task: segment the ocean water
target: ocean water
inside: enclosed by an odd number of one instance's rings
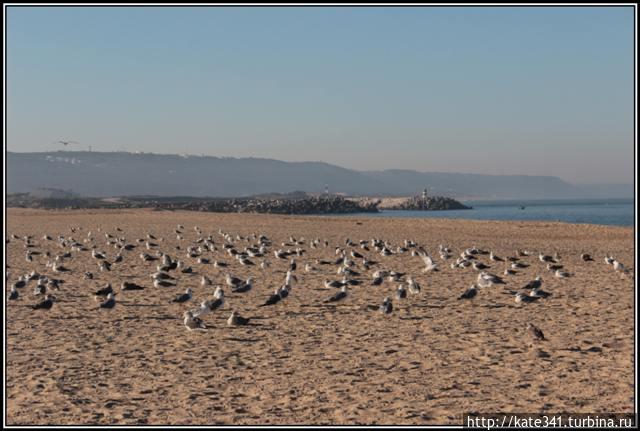
[[[517,220],[540,221],[557,221],[571,223],[584,223],[604,225],[634,226],[634,199],[590,199],[588,200],[527,200],[517,201],[513,200],[493,201],[460,201],[466,205],[474,208],[470,210],[423,211],[398,211],[382,210],[378,213],[367,213],[349,214],[353,216],[384,217],[446,218],[482,220]]]

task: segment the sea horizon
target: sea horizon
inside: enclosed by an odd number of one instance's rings
[[[603,198],[599,199],[558,199],[486,200],[459,200],[473,209],[461,210],[423,211],[405,210],[388,210],[382,209],[377,213],[366,213],[338,214],[344,216],[419,218],[441,218],[479,220],[512,221],[545,221],[600,225],[633,227],[635,218],[635,200],[630,198]]]

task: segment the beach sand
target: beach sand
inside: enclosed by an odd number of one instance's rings
[[[6,244],[9,278],[5,291],[21,275],[33,270],[64,280],[52,310],[32,310],[34,282],[21,290],[18,301],[6,301],[6,424],[230,424],[462,424],[463,413],[634,412],[634,279],[623,278],[602,260],[609,252],[628,267],[634,266],[634,234],[631,228],[540,222],[502,222],[458,220],[250,215],[140,210],[62,211],[8,209],[7,236],[32,234],[37,250],[59,254],[58,234],[82,241],[91,230],[98,250],[106,251],[111,262],[117,250],[105,244],[105,231],[139,245],[109,272],[100,272],[90,252],[72,252],[73,257],[63,263],[72,271],[58,274],[44,267],[48,257],[40,254],[27,263],[23,241],[12,239]],[[423,262],[407,253],[384,257],[372,251],[363,253],[380,264],[359,278],[367,282],[351,289],[349,299],[336,306],[321,303],[336,291],[323,288],[324,279],[340,279],[334,266],[316,266],[317,272],[304,273],[304,264],[319,259],[335,259],[335,245],[377,237],[400,246],[406,237],[424,246],[441,266],[441,272],[422,274]],[[478,273],[471,268],[453,270],[439,258],[437,250],[440,243],[451,246],[456,258],[467,246],[488,249],[503,257],[514,255],[517,248],[535,251],[536,255],[522,259],[532,266],[507,279],[507,285],[481,289],[473,301],[457,301],[457,297],[474,282]],[[245,267],[221,251],[208,257],[231,263],[229,268],[216,269],[186,256],[186,247],[197,239],[196,224],[222,248],[218,228],[235,236],[262,232],[274,242],[267,256],[271,268]],[[254,276],[254,290],[234,295],[225,285],[226,303],[223,308],[203,317],[210,330],[188,333],[182,322],[182,313],[213,295],[213,287],[199,285],[203,273],[223,285],[225,272],[244,278]],[[306,244],[307,255],[297,257],[299,281],[285,300],[273,307],[258,307],[283,282],[288,260],[277,260],[272,252],[291,237],[328,239],[330,246],[313,250]],[[138,254],[149,251],[135,240],[154,234],[161,250],[193,267],[195,274],[178,274],[178,288],[153,288],[150,276],[159,262],[143,262]],[[389,317],[367,307],[380,305],[385,296],[392,296],[398,283],[368,286],[375,268],[407,272],[422,285],[422,294],[394,302],[394,311]],[[113,310],[100,310],[91,293],[109,281],[118,290],[123,279],[145,285],[147,290],[121,293]],[[531,304],[517,305],[508,290],[520,288],[537,275],[543,276],[543,288],[553,296]],[[576,276],[557,280],[537,258],[537,251],[559,253],[564,267]],[[225,323],[233,308],[252,320],[253,326],[229,328]],[[548,341],[532,342],[525,330],[528,321],[542,329]],[[195,293],[190,305],[169,303],[172,298],[189,286]],[[481,255],[481,261],[493,265],[489,271],[500,275],[506,266]],[[174,229],[184,224],[184,240],[178,242]],[[582,262],[582,252],[592,253],[595,262]],[[93,271],[95,280],[83,280],[84,271]],[[53,241],[41,239],[46,232]]]

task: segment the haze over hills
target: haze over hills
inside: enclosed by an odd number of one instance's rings
[[[633,184],[609,184],[575,185],[553,176],[500,176],[477,174],[421,172],[409,170],[357,171],[322,162],[289,162],[259,158],[223,158],[204,156],[166,155],[147,153],[63,151],[27,153],[7,152],[7,193],[27,193],[42,188],[70,190],[79,195],[97,197],[147,195],[165,196],[236,197],[268,193],[287,193],[299,190],[312,193],[324,192],[326,186],[331,193],[368,196],[406,196],[416,194],[426,186],[430,194],[477,199],[536,199],[633,198]]]

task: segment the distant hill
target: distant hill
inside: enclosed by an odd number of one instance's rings
[[[556,177],[544,176],[497,176],[477,174],[431,173],[408,170],[356,171],[322,162],[289,162],[258,158],[227,158],[154,154],[146,153],[57,151],[59,152],[27,153],[7,152],[7,193],[29,193],[44,188],[68,190],[79,195],[97,197],[137,195],[235,197],[301,191],[320,194],[327,186],[330,193],[343,193],[349,195],[384,196],[405,196],[418,194],[424,187],[429,187],[429,194],[474,199],[550,199],[616,197],[633,197],[633,185],[573,185]]]

